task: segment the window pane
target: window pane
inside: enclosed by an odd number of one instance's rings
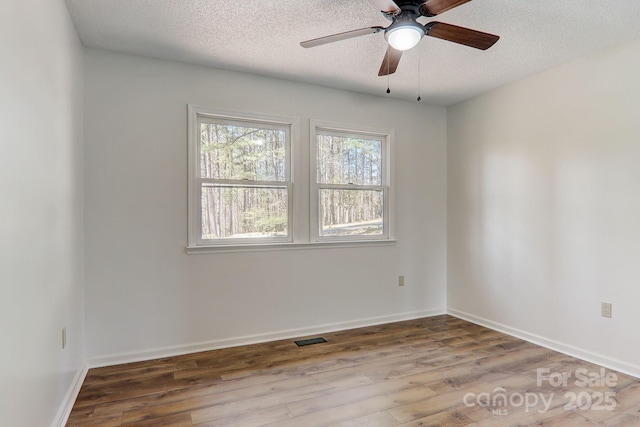
[[[259,128],[248,124],[246,125],[200,123],[200,169],[202,178],[241,180],[276,181],[287,181],[286,160],[287,152],[286,143],[287,133],[285,128]]]
[[[320,218],[320,236],[383,235],[383,192],[375,190],[345,190],[319,189]]]
[[[318,173],[317,182],[327,184],[381,185],[382,179],[382,145],[381,140],[343,137],[318,134],[317,139],[317,169]]]
[[[206,184],[202,188],[202,239],[250,238],[271,237],[286,237],[288,228],[288,213],[287,204],[288,194],[287,187],[277,188],[228,186],[224,187]]]

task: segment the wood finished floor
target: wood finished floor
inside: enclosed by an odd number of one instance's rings
[[[617,376],[615,387],[602,386],[600,367],[449,316],[439,316],[410,321],[324,334],[327,343],[298,347],[290,340],[232,348],[89,370],[66,426],[223,426],[246,427],[261,426],[290,427],[339,426],[343,427],[510,426],[540,425],[549,426],[640,426],[640,380],[607,369],[606,374]],[[554,386],[545,380],[539,387],[537,380],[537,368],[546,368],[555,380],[562,373],[572,374],[565,386]],[[597,402],[604,393],[614,393],[616,409],[598,410],[613,405],[609,400]],[[571,392],[580,397],[583,409],[570,409]],[[584,387],[581,373],[593,375],[593,380]],[[496,398],[503,390],[508,399],[506,407]],[[531,408],[527,411],[520,397],[530,400]],[[481,404],[488,399],[496,405],[477,405],[479,395]],[[534,406],[534,394],[540,401]]]

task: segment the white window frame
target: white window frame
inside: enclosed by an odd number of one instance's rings
[[[313,242],[356,242],[379,241],[393,241],[393,204],[392,173],[392,150],[394,133],[392,129],[375,129],[367,127],[357,127],[311,119],[310,124],[310,153],[309,170],[310,192],[309,196],[310,204],[310,237]],[[331,134],[348,137],[380,139],[382,146],[382,175],[380,185],[328,184],[321,184],[317,182],[317,137],[319,133],[324,134]],[[320,236],[319,198],[321,189],[372,190],[383,191],[383,235]]]
[[[294,236],[294,206],[295,202],[293,189],[294,177],[293,153],[297,137],[298,119],[260,114],[213,109],[191,104],[188,104],[188,111],[188,244],[187,248],[206,248],[271,245],[276,244],[285,244],[293,242]],[[253,181],[221,180],[210,180],[201,177],[200,164],[200,124],[204,122],[219,122],[226,121],[233,123],[247,123],[247,125],[284,127],[288,133],[285,158],[287,171],[285,181],[270,182],[264,181]],[[202,184],[207,181],[214,181],[221,184],[269,188],[274,187],[286,187],[288,207],[287,236],[258,237],[252,238],[202,239]]]

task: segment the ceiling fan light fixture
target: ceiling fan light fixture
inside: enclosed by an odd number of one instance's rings
[[[385,34],[385,37],[390,46],[397,50],[404,51],[408,50],[416,46],[424,35],[424,31],[423,27],[416,23],[402,23],[399,25],[389,27]]]

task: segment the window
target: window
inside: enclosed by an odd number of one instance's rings
[[[297,161],[295,171],[293,166],[294,152],[307,153],[307,147],[298,145],[298,119],[209,109],[194,105],[188,105],[188,253],[216,251],[270,250],[289,248],[392,244],[390,156],[392,132],[381,130],[351,130],[346,127],[310,120],[310,140],[302,141],[308,147],[310,156]]]
[[[293,204],[292,199],[292,134],[294,120],[262,116],[236,115],[189,105],[189,246],[241,245],[245,244],[284,243],[292,241]]]
[[[390,187],[389,176],[389,143],[391,132],[371,132],[347,130],[312,120],[311,129],[312,148],[311,153],[311,201],[312,237],[317,241],[339,241],[384,240],[389,238],[390,211],[389,206]]]

